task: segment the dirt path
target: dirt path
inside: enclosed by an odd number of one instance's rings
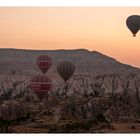
[[[20,125],[19,126],[13,127],[12,130],[13,133],[47,133],[48,131],[48,129],[44,128],[32,128]]]
[[[112,127],[110,128],[105,126],[107,125],[103,124],[105,125],[101,124],[99,126],[99,124],[95,126],[94,124],[93,126],[89,131],[89,133],[140,133],[140,123],[112,123]],[[45,127],[45,122],[43,126],[41,124],[41,126],[36,124],[35,122],[32,126],[32,124],[25,124],[24,126],[24,124],[13,126],[11,126],[11,129],[13,133],[48,133],[49,129],[50,128]],[[84,130],[80,132],[84,133],[88,133],[88,131],[83,132],[85,131]]]
[[[140,133],[140,123],[112,123],[112,128],[106,128],[95,131],[93,132],[100,133]]]

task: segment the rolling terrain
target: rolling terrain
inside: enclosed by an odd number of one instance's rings
[[[30,75],[40,73],[40,71],[37,66],[36,63],[36,58],[40,55],[50,55],[53,61],[53,65],[49,72],[54,72],[56,71],[55,66],[56,66],[58,62],[65,60],[69,60],[73,62],[75,64],[77,73],[81,72],[83,73],[100,74],[111,73],[115,73],[133,71],[139,71],[139,69],[131,66],[129,65],[123,64],[119,62],[115,59],[96,51],[89,51],[84,49],[68,50],[28,50],[10,49],[0,49],[0,74],[8,74],[12,71],[14,70],[18,74]]]

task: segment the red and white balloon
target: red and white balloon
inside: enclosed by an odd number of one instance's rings
[[[43,73],[46,73],[52,65],[52,60],[50,56],[46,55],[42,55],[38,57],[37,60],[37,64],[40,69]]]
[[[42,99],[48,92],[51,88],[52,87],[52,83],[50,78],[44,75],[36,75],[38,76],[34,76],[30,81],[31,90],[36,94],[39,99]]]

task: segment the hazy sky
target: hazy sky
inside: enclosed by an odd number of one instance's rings
[[[127,17],[134,14],[140,15],[140,7],[126,8],[128,7],[114,8],[116,7],[106,8],[101,7],[81,8],[76,7],[72,8],[67,7],[63,8],[59,7],[55,8],[50,7],[48,8],[33,8],[0,8],[0,48],[11,48],[34,49],[44,49],[48,50],[57,49],[71,49],[84,48],[90,50],[95,50],[117,59],[118,61],[140,67],[140,33],[137,34],[137,37],[134,38],[131,33],[126,26],[125,22]]]

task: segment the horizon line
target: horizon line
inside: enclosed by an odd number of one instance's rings
[[[19,50],[23,50],[36,51],[49,51],[62,50],[85,50],[90,52],[94,51],[99,52],[95,50],[90,50],[82,48],[70,49],[62,49],[64,48],[58,49],[50,49],[52,50],[48,49],[49,50],[45,49],[47,50],[41,49],[28,49],[18,48],[14,48],[10,47],[12,48],[0,48],[0,49],[4,49],[2,50],[6,49]]]

